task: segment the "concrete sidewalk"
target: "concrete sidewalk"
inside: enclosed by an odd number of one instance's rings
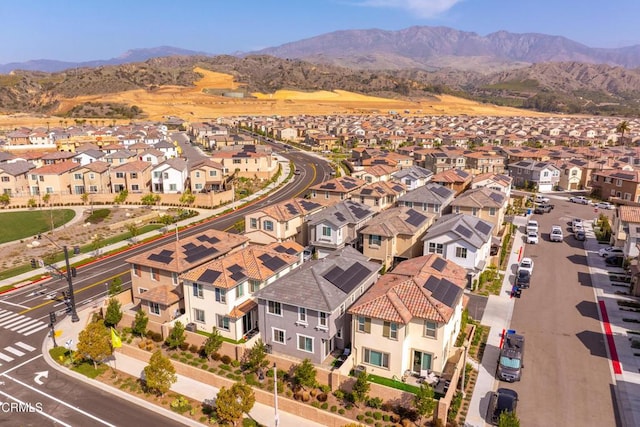
[[[278,159],[282,166],[282,171],[277,181],[269,185],[263,189],[247,197],[229,204],[213,209],[205,209],[193,208],[200,213],[197,216],[185,219],[177,223],[180,228],[221,214],[225,211],[231,209],[236,209],[247,203],[251,202],[268,194],[274,194],[285,186],[281,185],[289,175],[290,171],[290,165],[288,160],[278,155]],[[45,276],[49,274],[45,268],[38,268],[16,276],[0,280],[0,287],[14,284],[18,286],[24,286],[32,283],[30,279],[39,275]],[[107,252],[128,247],[130,243],[127,239],[99,249],[102,252]],[[93,253],[85,253],[74,256],[70,247],[70,264],[95,257]],[[163,234],[162,229],[158,229],[135,237],[139,241]],[[71,222],[78,222],[82,217],[82,213],[77,210],[81,208],[83,212],[86,207],[73,207],[76,211],[76,216]],[[61,269],[65,269],[64,260],[53,265]],[[136,207],[136,205],[127,205],[127,207]]]
[[[519,263],[520,250],[523,246],[523,230],[529,217],[515,216],[513,222],[516,226],[513,246],[509,256],[501,290],[499,295],[491,295],[488,299],[480,324],[490,327],[487,343],[482,360],[474,366],[478,372],[478,376],[464,425],[476,427],[485,426],[485,418],[488,408],[490,393],[496,389],[496,383],[495,374],[497,366],[502,331],[509,328],[514,307],[514,302],[511,296],[514,271],[513,266]]]
[[[189,426],[201,426],[202,424],[180,415],[166,408],[150,404],[145,400],[95,380],[86,377],[60,365],[50,357],[49,350],[54,347],[52,340],[48,338],[43,342],[42,351],[46,362],[54,369],[114,395],[132,402]],[[61,335],[56,339],[57,344],[75,350],[79,334],[91,320],[92,313],[97,306],[92,306],[78,312],[80,321],[73,323],[68,315],[56,325],[56,330],[61,331]],[[201,402],[216,397],[218,389],[185,376],[177,375],[177,382],[171,387],[172,391]],[[140,379],[146,363],[134,358],[116,352],[109,362],[109,366]],[[249,414],[254,420],[265,426],[275,426],[275,412],[273,407],[256,402]],[[289,413],[278,411],[279,427],[294,426],[303,426],[319,427],[323,425]]]

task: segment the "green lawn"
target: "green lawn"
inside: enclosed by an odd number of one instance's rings
[[[0,243],[8,242],[18,240],[46,232],[51,230],[52,220],[54,228],[58,227],[70,221],[74,217],[75,213],[73,209],[56,209],[50,210],[45,208],[41,210],[22,211],[12,212],[0,212]]]

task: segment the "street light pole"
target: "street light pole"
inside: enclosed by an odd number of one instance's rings
[[[72,281],[72,274],[70,266],[68,251],[67,245],[63,246],[66,268],[66,275],[68,284],[68,288],[71,313],[71,319],[74,323],[80,320],[77,313],[76,309],[74,291]]]
[[[275,362],[273,366],[274,378],[274,408],[275,412],[274,416],[275,422],[275,427],[279,426],[278,402],[278,393],[277,372],[277,368]]]

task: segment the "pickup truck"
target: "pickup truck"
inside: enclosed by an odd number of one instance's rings
[[[500,354],[497,372],[498,379],[509,382],[518,381],[521,379],[523,365],[524,347],[525,340],[523,335],[519,335],[513,330],[508,330],[503,337],[503,344],[500,350]]]
[[[536,203],[541,203],[539,204],[545,203],[549,203],[550,201],[550,199],[546,197],[544,197],[540,195],[536,195],[533,200],[535,204]]]
[[[542,203],[538,205],[537,205],[534,210],[534,214],[539,214],[550,213],[552,209],[554,209],[555,205],[548,203]]]

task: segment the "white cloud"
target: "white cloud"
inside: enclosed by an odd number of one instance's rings
[[[403,9],[416,14],[418,17],[425,18],[431,18],[447,11],[463,0],[363,0],[360,4],[364,6],[390,8]]]

